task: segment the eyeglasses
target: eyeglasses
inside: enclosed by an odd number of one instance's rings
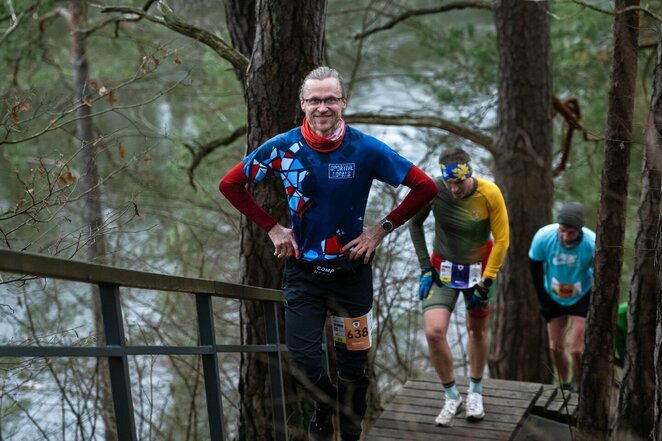
[[[327,106],[333,106],[338,104],[345,98],[341,97],[331,97],[323,99],[315,98],[303,99],[301,100],[312,106],[319,106],[323,103]]]

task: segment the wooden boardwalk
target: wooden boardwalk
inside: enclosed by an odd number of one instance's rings
[[[577,418],[578,394],[564,391],[555,386],[544,384],[542,392],[535,402],[531,412],[536,415],[559,422],[574,425]]]
[[[436,375],[426,375],[408,381],[394,399],[388,405],[365,437],[365,441],[388,441],[403,440],[412,441],[443,440],[447,441],[472,440],[513,440],[524,419],[532,409],[543,388],[542,384],[501,380],[483,379],[483,398],[486,417],[480,422],[468,422],[465,418],[464,410],[459,411],[451,427],[439,427],[435,425],[434,420],[443,405],[443,387]],[[457,376],[456,381],[464,400],[465,399],[469,379]]]

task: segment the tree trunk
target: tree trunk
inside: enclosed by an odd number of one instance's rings
[[[586,329],[581,388],[578,411],[578,424],[577,439],[589,441],[606,440],[608,435],[613,376],[614,327],[618,302],[620,277],[622,268],[629,166],[630,156],[638,47],[638,11],[616,13],[614,24],[614,50],[608,104],[607,137],[601,185],[601,196],[599,209],[592,293]],[[615,10],[620,11],[625,7],[639,5],[639,0],[616,0]]]
[[[492,377],[518,380],[548,382],[552,379],[551,368],[544,322],[538,313],[538,302],[529,272],[528,252],[532,237],[538,229],[550,221],[553,192],[551,154],[552,130],[552,82],[550,60],[550,38],[548,6],[547,1],[525,2],[518,0],[504,0],[495,3],[494,13],[497,32],[497,48],[499,56],[498,79],[499,94],[497,136],[495,144],[496,180],[502,191],[508,207],[511,231],[510,246],[506,260],[498,276],[497,300],[491,325],[492,333],[489,367]]]
[[[662,264],[662,211],[660,211],[657,223],[657,234],[655,246],[655,262],[657,270],[656,276],[658,285],[656,293],[657,299],[656,334],[654,354],[655,385],[654,412],[654,427],[650,438],[654,441],[662,441]],[[661,34],[657,49],[657,61],[654,73],[653,90],[651,102],[651,115],[654,131],[649,127],[649,136],[654,137],[654,142],[647,140],[647,153],[651,159],[658,174],[662,171],[662,36]],[[660,191],[660,185],[658,184],[657,191]],[[651,187],[654,192],[656,187]]]
[[[86,24],[87,14],[87,4],[85,0],[72,0],[67,16],[71,33],[71,55],[73,71],[73,86],[76,102],[79,106],[76,113],[76,136],[80,144],[81,173],[78,187],[84,195],[83,219],[88,235],[86,239],[87,257],[90,262],[105,263],[106,254],[106,243],[102,232],[103,220],[99,174],[97,164],[97,150],[92,115],[91,100],[86,91],[90,83],[85,34],[77,31]],[[101,413],[104,423],[106,441],[116,441],[117,437],[107,359],[96,359],[100,365],[99,371]],[[93,309],[97,341],[103,341],[103,325],[98,287],[93,287]]]
[[[644,152],[644,166],[642,175],[641,202],[638,214],[638,231],[635,244],[635,259],[628,304],[628,327],[626,341],[626,350],[623,380],[621,385],[615,425],[611,438],[615,441],[637,440],[646,438],[652,432],[654,417],[654,407],[649,404],[655,401],[655,380],[653,355],[655,350],[655,334],[658,294],[662,288],[657,276],[658,266],[655,261],[655,248],[657,228],[661,204],[662,168],[654,169],[655,154],[660,155],[660,137],[653,126],[653,115],[651,111],[647,128],[646,144]]]
[[[233,40],[238,39],[235,45],[242,50],[252,47],[250,67],[243,83],[248,109],[248,152],[253,151],[272,136],[291,129],[300,123],[302,115],[298,105],[298,88],[305,75],[314,68],[321,65],[326,5],[324,0],[297,2],[286,0],[259,0],[255,2],[255,34],[250,33],[252,27],[238,11],[246,10],[242,2],[233,0],[225,10],[229,12],[227,18]],[[266,373],[264,356],[250,353],[242,355],[240,387],[242,398],[240,422],[240,440],[271,440],[272,412],[268,405],[270,398],[269,382]],[[242,224],[241,249],[242,267],[242,283],[261,287],[280,288],[283,265],[273,255],[273,247],[266,233],[256,225],[243,219]],[[285,225],[289,225],[288,209],[282,183],[274,179],[257,185],[251,185],[250,189],[258,203]],[[243,344],[254,344],[265,340],[262,306],[258,303],[244,302],[242,308]],[[293,406],[288,412],[291,439],[305,439],[305,435],[296,431],[301,428],[302,417],[295,407],[297,400],[292,398]]]

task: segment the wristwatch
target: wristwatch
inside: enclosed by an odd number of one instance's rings
[[[493,279],[491,278],[484,278],[482,281],[482,286],[488,288],[492,285],[493,281]]]
[[[381,220],[381,226],[382,230],[386,232],[387,234],[393,231],[394,227],[392,223],[392,222],[385,218]]]

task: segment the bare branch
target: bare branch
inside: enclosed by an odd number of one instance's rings
[[[471,141],[482,147],[495,154],[492,137],[475,129],[470,128],[449,120],[437,117],[427,116],[418,116],[406,114],[398,115],[381,115],[366,113],[357,113],[355,114],[345,115],[345,120],[350,123],[359,123],[380,125],[403,126],[409,126],[441,129],[455,135]]]
[[[478,1],[460,1],[432,8],[427,8],[411,10],[407,11],[401,15],[393,18],[386,23],[380,26],[372,28],[354,35],[355,40],[361,39],[378,32],[392,28],[401,22],[413,17],[446,12],[453,10],[458,10],[468,8],[480,9],[492,11],[492,1]]]
[[[599,8],[598,7],[588,3],[586,3],[580,0],[572,0],[573,2],[574,3],[580,6],[582,6],[588,9],[594,10],[594,11],[609,15],[614,15],[614,12],[605,9]]]
[[[619,13],[623,13],[632,11],[636,11],[641,12],[649,16],[655,20],[661,23],[662,23],[662,16],[656,14],[649,9],[649,7],[633,6],[628,6],[617,12]]]
[[[494,154],[493,147],[493,140],[490,136],[479,131],[442,118],[435,117],[408,115],[383,115],[367,113],[345,114],[344,119],[349,123],[357,123],[393,126],[409,126],[440,129],[478,144]],[[247,132],[247,126],[242,126],[226,137],[211,141],[195,150],[195,147],[190,144],[185,144],[186,148],[192,153],[193,159],[187,170],[191,187],[196,188],[193,175],[203,158],[207,156],[220,147],[229,145]]]
[[[87,103],[80,103],[65,111],[56,117],[52,118],[44,128],[32,134],[19,139],[13,140],[7,139],[11,133],[11,131],[6,132],[4,140],[0,139],[0,146],[4,144],[19,144],[39,137],[46,133],[63,128],[63,127],[76,121],[81,118],[77,117],[62,121],[66,117],[75,113],[80,107],[88,105]],[[132,104],[121,106],[113,106],[91,114],[86,117],[92,117],[104,114],[110,112],[118,112],[122,110],[139,107],[157,100],[171,91],[180,85],[191,75],[188,71],[185,76],[166,89],[161,91],[145,101],[136,104]],[[112,90],[118,90],[142,77],[136,75],[135,77],[117,86]],[[107,99],[106,95],[95,98],[90,104],[102,99]]]
[[[554,167],[553,172],[554,177],[560,176],[566,169],[572,147],[572,138],[575,130],[580,130],[585,141],[600,141],[604,139],[590,134],[583,124],[579,102],[577,98],[573,97],[569,97],[562,100],[556,96],[553,96],[553,107],[564,119],[568,127],[561,142],[561,158],[558,164]]]
[[[649,7],[635,6],[628,6],[618,11],[612,11],[604,9],[598,7],[584,2],[580,0],[571,0],[576,4],[601,13],[609,15],[614,15],[628,12],[633,11],[638,11],[644,13],[648,15],[652,18],[662,23],[662,16],[658,15],[652,11],[651,11]]]
[[[0,38],[0,43],[2,43],[18,26],[21,20],[25,15],[25,13],[22,13],[17,16],[13,17],[12,22],[12,23],[4,32]]]
[[[212,33],[206,30],[184,22],[175,17],[172,13],[166,12],[163,17],[158,17],[147,13],[142,9],[130,7],[106,7],[101,10],[102,13],[114,13],[131,14],[166,27],[178,33],[189,37],[206,45],[216,52],[220,57],[230,62],[234,68],[241,72],[245,73],[249,65],[249,59],[226,43],[223,39]]]
[[[195,190],[196,187],[194,181],[194,172],[201,162],[203,158],[210,154],[216,149],[220,147],[229,145],[239,138],[247,133],[247,126],[245,125],[238,128],[229,135],[223,138],[217,139],[201,146],[197,150],[190,144],[184,144],[186,148],[190,151],[193,156],[191,163],[187,170],[190,184]]]

